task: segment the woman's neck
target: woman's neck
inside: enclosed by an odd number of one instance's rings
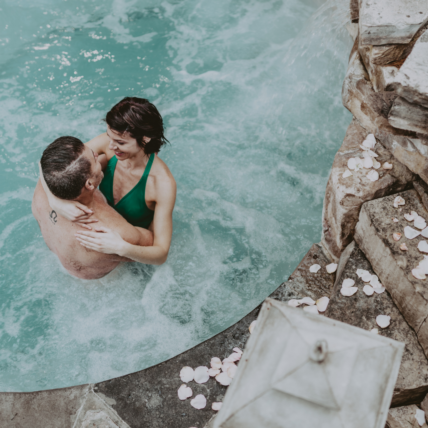
[[[122,164],[125,169],[132,170],[140,168],[146,166],[150,157],[150,155],[146,155],[144,151],[145,150],[141,150],[138,152],[132,157],[123,161],[122,160]]]

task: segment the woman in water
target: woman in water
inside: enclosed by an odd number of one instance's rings
[[[95,214],[87,207],[77,202],[61,200],[50,193],[42,178],[42,183],[52,209],[69,220],[77,222],[91,231],[82,231],[76,234],[76,239],[86,248],[105,253],[118,255],[146,264],[161,264],[166,261],[170,246],[172,234],[172,216],[176,195],[176,183],[168,167],[156,154],[167,141],[164,136],[163,120],[155,106],[145,99],[127,97],[114,106],[106,115],[107,131],[86,143],[97,155],[104,172],[104,177],[99,187],[110,205],[132,225],[148,229],[153,235],[153,247],[143,247],[127,243],[113,230],[96,226],[97,219],[91,216]],[[94,230],[87,224],[91,223]]]

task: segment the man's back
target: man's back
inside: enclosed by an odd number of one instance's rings
[[[106,254],[84,248],[76,239],[75,233],[82,230],[80,226],[58,215],[51,209],[46,195],[40,182],[37,185],[33,198],[32,211],[34,216],[38,222],[44,239],[50,250],[56,254],[63,265],[71,275],[84,279],[96,279],[104,276],[111,271],[122,261],[127,260],[117,255]],[[144,239],[138,229],[130,225],[112,208],[107,204],[103,195],[97,189],[93,196],[93,209],[96,217],[99,221],[98,225],[112,228],[118,231],[124,240],[135,245],[141,245]]]

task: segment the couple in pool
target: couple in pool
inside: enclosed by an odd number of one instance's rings
[[[44,240],[70,274],[83,279],[95,279],[103,277],[124,261],[135,261],[147,264],[161,264],[166,261],[172,237],[172,216],[176,195],[176,183],[167,166],[157,155],[165,141],[162,118],[155,106],[145,99],[135,98],[125,98],[113,107],[106,115],[107,131],[84,144],[79,139],[67,136],[58,138],[44,150],[40,163],[41,175],[34,194],[32,206],[33,214],[39,224]]]

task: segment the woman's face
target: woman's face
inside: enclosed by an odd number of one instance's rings
[[[110,139],[109,149],[114,152],[118,160],[123,160],[128,159],[133,157],[143,149],[139,146],[135,138],[132,138],[128,132],[121,134],[107,126],[107,134]],[[144,141],[147,142],[151,140],[144,136]]]

